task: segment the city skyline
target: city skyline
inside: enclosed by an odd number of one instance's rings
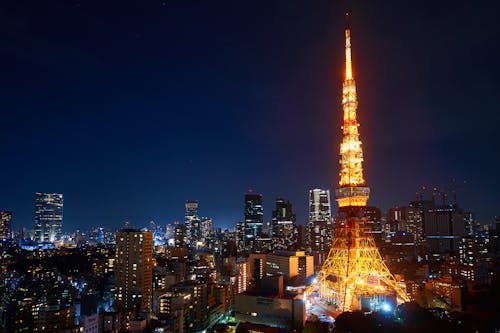
[[[1,58],[12,65],[5,73],[6,87],[2,92],[4,118],[9,125],[0,134],[0,146],[7,158],[0,168],[4,191],[0,195],[0,210],[13,211],[12,228],[33,227],[34,216],[33,195],[40,190],[65,194],[64,230],[100,225],[119,227],[125,219],[138,226],[153,221],[165,223],[183,219],[185,200],[197,199],[204,216],[211,216],[216,226],[232,227],[243,218],[242,198],[248,187],[264,196],[264,221],[270,221],[275,198],[283,197],[292,202],[299,224],[307,220],[307,192],[314,188],[337,188],[339,134],[341,111],[339,88],[341,80],[343,8],[326,2],[316,8],[305,4],[287,6],[257,4],[246,14],[238,4],[224,3],[221,22],[209,18],[217,12],[207,4],[144,5],[131,25],[130,20],[136,13],[134,5],[125,3],[114,13],[114,5],[58,4],[47,9],[9,4],[2,35],[7,51]],[[495,174],[500,162],[494,153],[499,143],[495,135],[499,115],[494,110],[499,101],[495,95],[499,28],[494,26],[493,9],[460,2],[436,7],[425,3],[409,5],[390,2],[384,5],[362,4],[353,5],[354,57],[357,67],[361,117],[363,142],[372,142],[366,153],[366,181],[375,189],[368,204],[385,209],[411,201],[422,184],[430,188],[437,185],[449,191],[454,178],[460,206],[475,213],[482,223],[492,223],[497,211]],[[58,152],[48,154],[45,139],[54,144]],[[104,45],[112,39],[115,44],[109,48]]]
[[[345,11],[330,2],[256,2],[250,6],[223,0],[219,3],[160,1],[155,3],[109,2],[98,5],[77,0],[71,3],[23,3],[0,6],[0,40],[6,36],[0,58],[7,63],[4,106],[10,109],[0,135],[0,148],[6,157],[0,167],[0,235],[0,333],[46,332],[136,333],[359,332],[494,332],[500,325],[500,215],[497,211],[496,170],[500,157],[488,152],[499,144],[496,133],[495,93],[486,90],[495,86],[496,58],[491,56],[500,44],[490,44],[493,31],[475,25],[474,35],[465,33],[477,22],[459,20],[486,8],[458,2],[430,6],[423,2],[403,6],[391,0],[378,5],[361,3]],[[20,230],[23,214],[34,208],[34,224]],[[22,195],[33,190],[32,204],[23,208]],[[328,28],[343,30],[341,41]]]

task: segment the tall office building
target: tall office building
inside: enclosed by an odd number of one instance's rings
[[[12,237],[11,224],[12,217],[12,213],[7,211],[0,211],[0,240],[3,239],[8,239]]]
[[[458,251],[460,243],[462,237],[467,235],[466,225],[463,211],[459,210],[457,206],[453,204],[451,205],[444,203],[443,205],[435,206],[431,209],[427,209],[424,213],[424,229],[427,249],[435,256],[445,253]]]
[[[361,210],[363,214],[364,218],[361,224],[364,230],[364,233],[369,234],[373,237],[378,248],[382,245],[383,232],[382,221],[382,216],[381,212],[379,208],[374,206],[364,206]]]
[[[235,226],[235,237],[237,252],[238,256],[240,256],[245,253],[246,244],[245,229],[245,223],[243,222],[237,222]]]
[[[282,198],[276,198],[276,207],[272,214],[271,229],[271,234],[273,238],[273,249],[290,250],[295,249],[298,239],[298,231],[296,223],[296,216],[292,210],[292,204],[288,201],[286,201]]]
[[[202,217],[201,220],[201,241],[206,242],[210,236],[212,228],[212,219],[208,217]]]
[[[201,240],[202,229],[198,211],[198,201],[191,201],[187,200],[185,204],[185,215],[186,237],[186,244],[189,246],[195,246],[197,242]]]
[[[179,224],[175,224],[174,231],[174,243],[175,247],[185,247],[186,245],[186,229],[185,225]]]
[[[408,209],[408,231],[415,235],[415,243],[419,251],[425,242],[425,232],[424,228],[425,224],[425,216],[424,212],[429,209],[431,209],[433,205],[432,201],[428,200],[422,200],[420,197],[419,200],[410,202]]]
[[[63,194],[57,193],[49,193],[37,192],[35,198],[35,229],[34,240],[37,242],[52,242],[61,240],[63,215]]]
[[[151,232],[134,229],[123,229],[116,232],[116,253],[114,265],[115,277],[115,304],[117,310],[127,310],[139,308],[141,312],[151,310],[152,294],[152,272],[153,262],[152,258],[153,244],[153,236]]]
[[[418,201],[413,201],[407,206],[390,208],[387,213],[387,218],[384,232],[388,241],[398,233],[407,234],[414,243],[417,254],[421,252],[421,248],[423,244],[424,240],[423,225],[424,227],[424,210],[432,208],[432,202],[428,201]]]
[[[330,249],[333,235],[333,228],[330,195],[330,190],[314,189],[309,191],[309,219],[307,227],[306,244],[308,249],[315,257],[316,264],[320,264],[326,257],[328,250]]]
[[[245,244],[246,250],[251,250],[254,248],[256,239],[260,238],[262,236],[263,218],[263,197],[261,194],[253,193],[251,190],[245,194],[244,198],[245,202],[244,215],[245,221],[244,219]]]
[[[320,221],[329,222],[331,225],[332,219],[331,206],[330,195],[330,191],[321,189],[314,189],[309,191],[309,221]]]

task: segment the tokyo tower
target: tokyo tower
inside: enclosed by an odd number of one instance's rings
[[[345,31],[345,79],[343,83],[342,100],[343,115],[342,136],[342,141],[340,145],[340,181],[335,193],[339,208],[338,216],[335,222],[335,229],[331,249],[316,278],[316,282],[308,288],[307,294],[316,289],[322,299],[336,306],[339,311],[348,311],[361,308],[361,303],[373,303],[386,297],[394,297],[400,301],[409,301],[408,297],[399,285],[383,261],[373,238],[369,232],[366,220],[363,216],[363,209],[366,205],[370,192],[370,188],[366,186],[363,174],[363,153],[359,133],[359,125],[357,121],[357,109],[358,105],[355,82],[352,69],[350,29],[348,25]]]

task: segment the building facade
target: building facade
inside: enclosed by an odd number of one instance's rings
[[[321,189],[314,189],[309,191],[309,218],[306,233],[306,246],[309,252],[313,254],[317,265],[321,264],[325,258],[329,249],[330,249],[333,235],[333,228],[331,207],[330,192],[329,190]]]
[[[256,240],[262,236],[263,220],[263,196],[259,194],[250,191],[244,195],[244,233],[245,237],[244,239],[245,251],[251,251],[255,246]]]
[[[202,233],[201,222],[198,211],[198,201],[191,201],[187,200],[185,204],[185,217],[186,235],[186,239],[185,241],[188,246],[195,246],[197,242],[201,240]]]
[[[8,211],[0,211],[0,240],[3,239],[7,239],[12,238],[12,228],[11,224],[12,218],[12,213]]]
[[[276,250],[291,250],[297,248],[298,238],[298,229],[296,223],[296,216],[293,212],[291,203],[282,198],[277,198],[275,210],[273,211],[271,225],[271,235],[273,239],[273,248]]]
[[[141,311],[148,311],[151,309],[152,295],[152,273],[153,261],[152,257],[153,245],[152,233],[148,231],[142,231],[135,229],[121,229],[116,234],[116,252],[114,265],[115,285],[115,305],[117,310],[124,310],[135,309],[139,307]]]
[[[308,279],[314,275],[314,261],[313,256],[306,255],[304,251],[275,251],[275,253],[270,253],[266,254],[265,276],[271,276],[282,275],[284,279],[285,284],[294,286],[305,285]]]
[[[35,195],[35,217],[34,240],[37,242],[56,242],[61,240],[63,217],[63,194],[59,193],[51,193],[37,192]]]

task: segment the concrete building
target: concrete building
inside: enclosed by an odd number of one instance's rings
[[[245,259],[240,259],[237,263],[237,274],[236,293],[239,294],[245,292],[249,286],[252,275],[251,274],[250,264],[249,260]]]
[[[304,251],[275,251],[275,253],[270,253],[266,255],[265,266],[265,272],[266,276],[282,275],[284,279],[285,284],[297,286],[306,284],[308,279],[314,275],[314,256],[306,255]]]
[[[0,211],[0,240],[4,239],[8,239],[12,238],[12,228],[11,224],[12,218],[12,213],[7,211]]]
[[[266,254],[262,253],[251,253],[248,260],[249,262],[250,272],[251,278],[255,281],[262,279],[265,275],[266,258]]]
[[[190,314],[191,296],[189,293],[181,292],[168,291],[159,297],[159,303],[158,318],[161,322],[166,324],[170,332],[177,333],[187,332],[191,318]]]
[[[306,314],[305,303],[302,298],[302,295],[292,294],[285,294],[283,288],[283,276],[263,279],[260,289],[248,291],[244,293],[235,296],[235,303],[234,307],[236,320],[243,322],[247,322],[290,330],[297,330],[301,331],[304,326],[306,319]]]
[[[134,309],[139,307],[141,311],[150,311],[152,304],[152,268],[153,262],[152,258],[153,244],[152,233],[148,231],[142,231],[135,229],[121,229],[116,234],[116,255],[114,264],[115,286],[115,301],[116,309],[123,310]]]

